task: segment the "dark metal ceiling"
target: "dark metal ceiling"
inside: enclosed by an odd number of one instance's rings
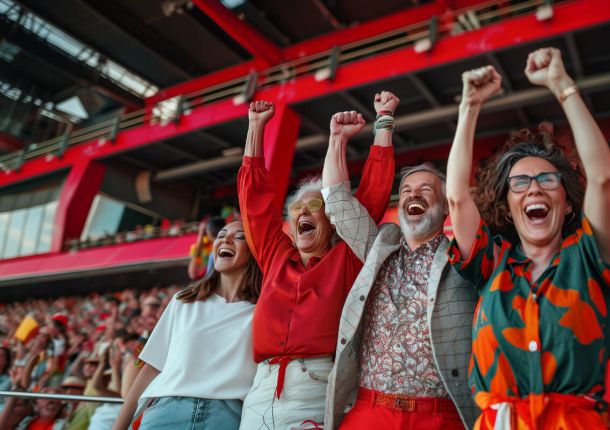
[[[293,165],[294,178],[319,168],[323,159],[329,117],[338,110],[359,110],[369,122],[373,119],[372,99],[375,92],[385,89],[395,92],[402,100],[397,114],[406,119],[397,129],[394,141],[398,153],[451,141],[455,127],[452,109],[461,90],[460,75],[462,71],[486,64],[494,64],[504,76],[505,93],[518,95],[531,89],[523,73],[526,55],[537,47],[552,45],[562,49],[570,73],[582,80],[610,72],[610,44],[599,41],[610,40],[610,25],[603,25],[548,39],[536,44],[516,46],[472,58],[425,69],[414,73],[306,101],[293,106],[302,119],[299,137],[308,145],[298,145]],[[39,16],[98,53],[101,59],[110,59],[158,87],[163,88],[215,71],[250,60],[253,56],[231,38],[196,6],[190,7],[188,1],[141,0],[19,0],[18,6]],[[0,19],[0,41],[19,47],[11,61],[0,59],[0,79],[25,89],[43,100],[59,101],[85,88],[94,88],[101,98],[100,115],[124,105],[139,105],[141,99],[100,74],[95,68],[60,52],[38,37],[6,20]],[[295,2],[272,0],[248,0],[230,12],[282,47],[430,2],[422,0],[391,0],[374,2],[363,0],[303,0]],[[164,172],[203,161],[220,160],[217,164],[182,175],[176,182],[188,187],[203,187],[203,200],[210,199],[215,188],[233,188],[239,157],[226,157],[226,150],[242,146],[247,127],[243,118],[140,148],[105,160],[107,164],[129,165],[137,169]],[[512,129],[533,125],[544,120],[563,121],[563,116],[557,104],[545,98],[535,97],[524,103],[508,104],[483,114],[478,131],[480,135],[501,135]],[[584,91],[591,108],[598,117],[610,115],[610,91],[607,84]],[[366,156],[372,137],[362,134],[350,145],[349,160],[361,160]],[[32,130],[40,119],[33,111],[25,122]],[[7,109],[11,104],[0,95],[0,109]],[[177,7],[168,12],[167,3]]]

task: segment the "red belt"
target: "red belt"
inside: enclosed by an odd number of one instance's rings
[[[417,412],[434,414],[444,412],[453,412],[457,413],[457,409],[451,399],[430,397],[414,397],[396,394],[388,394],[359,387],[357,399],[375,406],[383,406],[395,410],[406,412]]]

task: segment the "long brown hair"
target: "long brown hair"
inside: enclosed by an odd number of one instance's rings
[[[221,273],[212,266],[211,270],[202,279],[191,284],[177,295],[177,299],[185,303],[192,303],[199,300],[204,301],[216,292],[220,286]],[[252,254],[250,254],[246,269],[239,286],[238,291],[238,298],[254,304],[256,303],[260,294],[262,279],[262,274]]]
[[[563,229],[563,237],[573,233],[579,222],[584,198],[584,185],[585,181],[578,157],[573,148],[573,144],[567,135],[561,135],[558,140],[554,138],[553,127],[550,123],[541,123],[538,128],[538,132],[534,133],[527,129],[523,129],[515,132],[510,136],[504,147],[491,157],[481,168],[478,173],[477,187],[473,197],[483,218],[494,234],[500,234],[516,244],[519,240],[515,227],[507,219],[509,212],[507,199],[508,187],[508,174],[517,161],[527,157],[535,157],[544,159],[554,165],[561,174],[561,183],[566,192],[566,199],[570,204],[575,215],[565,219]]]

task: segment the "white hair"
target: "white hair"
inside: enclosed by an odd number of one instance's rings
[[[292,219],[289,209],[290,205],[299,200],[300,200],[303,195],[308,192],[317,192],[321,194],[322,186],[322,179],[319,177],[307,177],[300,181],[295,192],[288,196],[285,203],[285,211],[287,215],[290,227],[291,235],[296,236],[293,230]],[[339,241],[339,237],[335,229],[330,239],[330,246],[333,247]]]
[[[322,179],[319,177],[307,177],[299,182],[297,189],[294,193],[288,196],[285,203],[285,211],[287,214],[288,218],[290,218],[289,207],[295,202],[299,200],[305,193],[310,192],[317,192],[321,194],[322,186]]]

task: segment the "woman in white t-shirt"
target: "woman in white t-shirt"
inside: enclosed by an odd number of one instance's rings
[[[112,430],[124,430],[128,428],[136,410],[138,399],[147,402],[139,430],[166,429],[237,430],[240,422],[242,401],[252,385],[256,369],[252,354],[252,312],[260,291],[262,275],[247,245],[241,221],[233,221],[220,231],[213,245],[214,269],[201,281],[175,295],[161,317],[139,357],[145,363],[128,394]]]

